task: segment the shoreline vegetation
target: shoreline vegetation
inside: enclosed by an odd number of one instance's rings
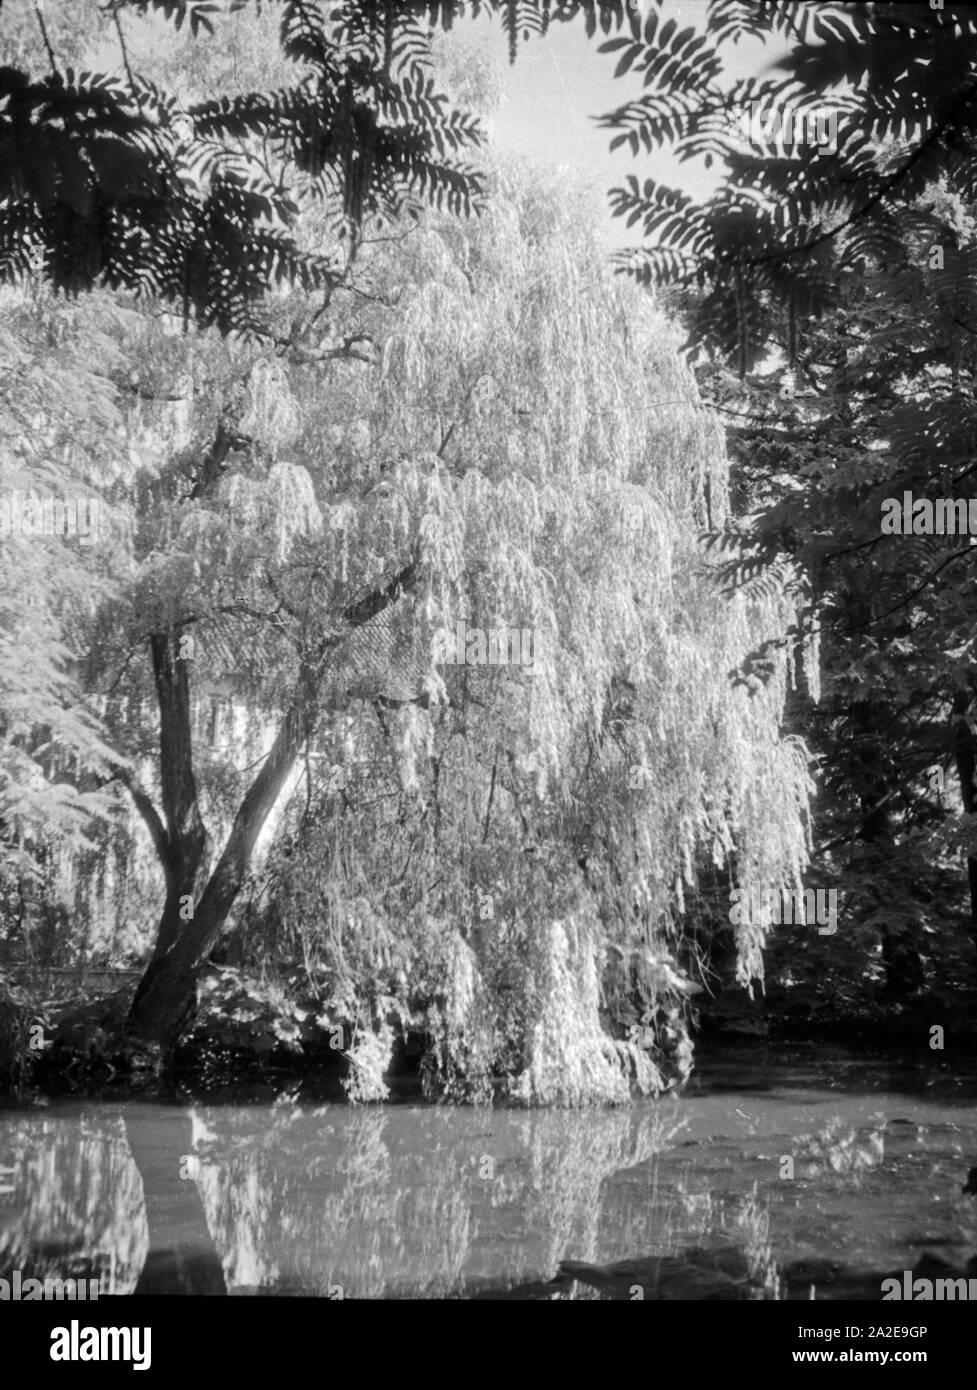
[[[126,1032],[126,1019],[133,983],[107,998],[99,992],[83,1002],[74,997],[67,1010],[68,1026],[58,1027],[59,1008],[47,1005],[53,1024],[46,1029],[46,1038],[57,1037],[57,1043],[31,1048],[27,1040],[44,1016],[23,991],[0,982],[0,1102],[23,1104],[38,1096],[110,1093],[117,1097],[170,1091],[174,1086],[187,1094],[266,1081],[278,1087],[303,1082],[337,1100],[348,1100],[351,1063],[345,1044],[351,1033],[348,1026],[312,1025],[300,1039],[281,1037],[281,1024],[292,1016],[280,1010],[287,996],[278,996],[279,1012],[268,1004],[234,1027],[226,1014],[203,1012],[190,1038],[166,1060]],[[712,1061],[753,1053],[756,1057],[804,1055],[812,1048],[864,1047],[867,1057],[906,1061],[916,1055],[920,1065],[949,1067],[955,1057],[970,1057],[977,1042],[977,1007],[951,1009],[932,996],[894,1006],[884,997],[844,1000],[816,1012],[805,998],[794,1000],[774,982],[765,999],[735,990],[698,1003],[697,1053]],[[425,1088],[422,1067],[426,1039],[418,1032],[396,1039],[383,1076],[385,1099],[418,1102],[434,1099]],[[519,1105],[519,1099],[507,1094],[507,1079],[498,1075],[482,1100]],[[680,1087],[686,1079],[676,1071],[666,1078],[663,1092]],[[945,1027],[949,1037],[934,1048],[933,1027]]]

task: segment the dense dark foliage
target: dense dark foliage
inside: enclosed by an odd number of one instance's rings
[[[660,24],[658,14],[604,47],[620,53],[619,70],[643,69],[649,94],[603,119],[634,152],[671,144],[681,157],[724,161],[726,174],[715,195],[700,207],[679,191],[632,178],[613,194],[614,209],[659,242],[626,258],[629,274],[660,285],[686,319],[706,393],[726,421],[743,520],[712,536],[732,587],[792,589],[804,595],[806,615],[793,640],[815,631],[820,639],[824,695],[818,708],[797,713],[821,764],[818,830],[821,875],[845,894],[847,941],[777,945],[789,994],[771,1009],[838,1023],[871,1013],[861,979],[891,1019],[911,1003],[939,1019],[972,989],[977,923],[977,874],[971,818],[974,801],[972,550],[966,535],[883,534],[884,499],[965,497],[973,485],[975,278],[974,236],[977,19],[967,6],[741,3],[716,0],[700,33]],[[721,56],[743,34],[783,45],[785,55],[764,75],[724,85]],[[837,122],[835,142],[812,136],[828,115]],[[771,114],[794,113],[793,140]],[[802,119],[811,138],[796,137]]]

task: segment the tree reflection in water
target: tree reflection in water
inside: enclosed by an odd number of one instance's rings
[[[959,1232],[946,1202],[917,1236],[920,1171],[959,1158],[960,1127],[927,1114],[928,1125],[868,1117],[858,1100],[856,1124],[835,1115],[792,1140],[798,1175],[793,1183],[779,1181],[781,1155],[789,1150],[779,1109],[760,1121],[736,1110],[722,1115],[715,1099],[620,1110],[534,1112],[402,1105],[366,1109],[333,1104],[304,1106],[295,1091],[254,1104],[65,1103],[50,1111],[0,1115],[0,1163],[9,1192],[0,1193],[0,1277],[100,1278],[102,1293],[313,1294],[326,1298],[569,1297],[629,1296],[630,1287],[598,1278],[594,1289],[578,1279],[552,1283],[562,1262],[608,1267],[622,1261],[648,1261],[651,1290],[683,1260],[728,1273],[751,1298],[827,1297],[876,1297],[894,1247],[911,1267],[915,1249],[934,1242],[951,1251]],[[907,1196],[900,1209],[907,1255],[890,1243],[868,1248],[893,1205],[893,1181]],[[862,1254],[842,1264],[837,1222],[853,1227],[857,1203]],[[837,1206],[808,1216],[795,1195],[811,1182]],[[780,1264],[771,1235],[771,1214],[777,1222]]]
[[[222,1265],[207,1224],[197,1182],[193,1126],[190,1114],[183,1107],[171,1106],[161,1111],[159,1106],[134,1102],[125,1107],[125,1126],[132,1156],[142,1180],[148,1236],[148,1252],[134,1292],[138,1294],[175,1294],[220,1295],[227,1292]]]
[[[149,1246],[141,1184],[127,1143],[121,1106],[68,1106],[54,1117],[37,1113],[6,1115],[0,1133],[0,1166],[9,1169],[6,1185],[14,1190],[0,1198],[0,1276],[8,1279],[15,1268],[26,1278],[100,1278],[102,1294],[133,1292]]]
[[[593,1253],[600,1235],[602,1185],[610,1175],[646,1162],[679,1127],[662,1115],[615,1111],[591,1112],[585,1125],[574,1114],[422,1108],[370,1111],[329,1107],[307,1110],[288,1102],[278,1106],[272,1122],[256,1135],[253,1114],[211,1106],[195,1110],[202,1132],[200,1182],[204,1206],[232,1288],[364,1298],[462,1296],[508,1277],[514,1281],[550,1278],[569,1247]],[[649,1209],[643,1235],[654,1222]]]
[[[181,1177],[181,1158],[192,1151],[191,1119],[184,1109],[134,1103],[123,1106],[70,1106],[54,1117],[21,1114],[4,1120],[1,1152],[12,1191],[0,1198],[0,1277],[9,1278],[16,1268],[25,1278],[100,1279],[100,1295],[139,1293],[226,1293],[221,1264],[209,1232],[195,1181]]]

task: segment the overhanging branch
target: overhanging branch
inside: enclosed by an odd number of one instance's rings
[[[111,779],[121,781],[126,787],[134,803],[148,830],[158,857],[165,873],[169,876],[170,870],[170,843],[167,831],[150,797],[133,773],[124,767],[118,765]]]

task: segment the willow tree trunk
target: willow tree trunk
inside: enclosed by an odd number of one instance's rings
[[[149,796],[128,776],[125,780],[148,827],[165,874],[166,892],[153,955],[136,991],[129,1015],[130,1028],[142,1037],[171,1047],[190,1021],[195,1005],[195,984],[201,968],[220,937],[247,876],[258,837],[285,786],[300,751],[312,733],[318,716],[323,673],[343,641],[330,623],[330,635],[315,642],[303,655],[292,698],[270,751],[238,809],[226,843],[213,871],[209,872],[210,844],[200,813],[193,764],[191,708],[187,662],[182,655],[189,642],[178,626],[152,636],[150,642],[160,715],[160,779],[163,814],[160,818]],[[416,556],[389,583],[349,605],[340,616],[347,628],[359,628],[403,596],[418,578],[419,562]]]
[[[205,840],[180,836],[180,823],[171,819],[172,794],[163,798],[175,854],[183,871],[177,888],[204,882],[199,898],[168,889],[152,959],[139,984],[130,1012],[130,1023],[141,1036],[169,1045],[173,1043],[188,1023],[194,1007],[196,977],[218,939],[245,880],[258,837],[283,788],[299,752],[313,727],[318,670],[305,668],[295,696],[269,754],[238,809],[227,842],[213,871],[207,877],[202,859],[206,846]],[[166,734],[161,732],[164,789],[167,783],[193,784],[187,768],[171,765],[167,773]],[[184,757],[189,761],[188,742]]]

